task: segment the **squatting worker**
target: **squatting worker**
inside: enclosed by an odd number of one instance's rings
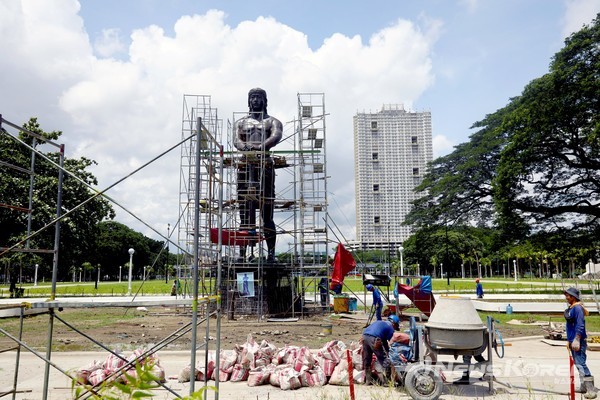
[[[572,355],[574,362],[579,374],[581,386],[581,391],[586,399],[595,399],[597,396],[597,389],[594,385],[594,379],[586,363],[587,336],[585,324],[585,316],[590,314],[585,308],[580,300],[580,291],[574,287],[570,287],[563,293],[568,303],[568,307],[564,312],[564,316],[566,320],[566,329],[568,345]]]
[[[389,342],[392,338],[395,331],[399,330],[400,321],[397,315],[391,314],[386,321],[380,320],[375,321],[364,330],[362,336],[362,350],[363,364],[365,372],[365,384],[369,385],[373,383],[372,371],[371,370],[372,357],[374,353],[378,361],[384,368],[387,380],[391,374],[391,363],[388,357],[389,347]]]

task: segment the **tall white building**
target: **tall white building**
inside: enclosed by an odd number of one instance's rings
[[[432,132],[430,112],[413,112],[405,111],[402,105],[383,105],[381,111],[374,113],[357,113],[354,117],[354,145],[355,167],[357,243],[359,248],[368,249],[378,248],[393,251],[411,235],[411,227],[401,225],[410,208],[415,197],[414,188],[421,183],[426,171],[427,165],[432,159]]]

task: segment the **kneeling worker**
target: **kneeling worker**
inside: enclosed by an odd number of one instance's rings
[[[362,336],[363,343],[362,348],[363,365],[365,372],[365,384],[369,385],[373,383],[373,379],[371,369],[372,356],[375,355],[379,363],[384,367],[386,378],[389,379],[391,374],[391,364],[388,357],[389,347],[389,342],[392,338],[395,331],[399,330],[400,322],[398,316],[393,314],[389,316],[387,321],[379,320],[375,321],[364,330]]]

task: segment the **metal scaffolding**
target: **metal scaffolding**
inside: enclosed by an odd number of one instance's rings
[[[185,217],[194,221],[192,233],[193,239],[191,246],[189,241],[185,242],[186,248],[177,247],[186,254],[186,263],[192,271],[193,291],[189,298],[169,300],[140,300],[133,297],[128,302],[117,302],[110,300],[73,303],[56,300],[57,267],[58,247],[55,248],[52,278],[52,292],[49,300],[18,304],[13,307],[21,308],[21,319],[20,330],[16,336],[1,328],[0,332],[15,343],[16,347],[6,350],[15,350],[15,372],[12,390],[2,395],[19,393],[18,380],[20,355],[23,348],[46,362],[42,395],[44,400],[48,398],[50,368],[56,369],[67,376],[74,382],[78,382],[77,377],[71,372],[66,371],[51,361],[54,330],[53,326],[56,321],[65,324],[68,328],[118,357],[122,357],[94,339],[92,335],[81,331],[73,324],[58,316],[55,311],[63,308],[127,307],[150,306],[169,304],[187,306],[191,311],[191,321],[145,351],[138,359],[151,355],[186,334],[191,333],[190,365],[196,366],[196,354],[198,350],[205,350],[205,366],[208,361],[209,345],[209,322],[211,317],[216,317],[217,337],[220,337],[220,299],[218,289],[221,277],[221,264],[220,249],[218,243],[215,250],[200,248],[199,229],[201,195],[211,198],[207,193],[216,192],[219,203],[222,196],[222,183],[220,179],[208,180],[204,187],[196,177],[201,175],[200,160],[202,154],[203,166],[210,174],[206,175],[214,178],[222,175],[222,149],[209,129],[219,130],[217,125],[204,124],[200,115],[196,123],[178,145],[186,147],[186,154],[194,154],[194,161],[188,160],[192,178],[186,181],[193,190],[194,196],[188,199]],[[46,351],[45,355],[36,351],[21,340],[25,308],[42,311],[49,316]],[[57,202],[57,217],[43,228],[27,236],[27,240],[45,229],[56,224],[56,234],[58,238],[58,223],[95,196],[103,196],[129,213],[147,226],[143,221],[104,193],[125,179],[122,179],[105,189],[100,191],[90,187],[90,198],[62,214],[60,212],[60,190]],[[213,290],[213,294],[199,297],[200,266],[211,261],[219,273],[216,276],[217,284]],[[65,173],[89,186],[75,175],[63,168],[62,161],[65,147],[60,146],[61,153],[60,164],[52,163],[59,170],[59,181]],[[22,133],[30,134],[25,130],[0,117],[0,121],[5,126],[9,126]],[[197,327],[206,322],[206,334],[203,340],[197,338]],[[218,209],[213,220],[216,226],[221,226],[221,213]],[[214,343],[217,363],[220,355],[220,339]],[[88,396],[96,391],[99,387],[81,387]],[[51,162],[44,154],[20,141],[39,156]],[[194,392],[195,381],[190,380],[190,395]],[[138,171],[168,152],[169,150],[136,170]],[[3,128],[1,133],[9,135],[17,140],[17,134],[10,134]],[[178,398],[182,397],[164,385],[162,386]],[[116,372],[121,375],[125,372],[124,368]],[[214,394],[214,398],[218,400],[218,390]],[[2,252],[14,250],[6,247]],[[133,364],[126,360],[128,368]],[[218,377],[215,384],[218,389]]]

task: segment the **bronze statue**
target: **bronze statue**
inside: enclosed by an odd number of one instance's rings
[[[264,236],[266,241],[268,252],[267,262],[275,262],[276,228],[273,218],[275,194],[275,179],[274,164],[269,152],[282,138],[283,126],[281,122],[267,113],[267,96],[265,90],[258,88],[252,88],[248,94],[248,102],[249,112],[247,116],[240,119],[235,123],[236,136],[234,144],[237,149],[244,152],[238,167],[237,180],[237,188],[240,210],[241,230],[247,230],[250,235],[256,235],[256,209],[260,209]],[[241,246],[240,255],[245,260],[246,246]],[[249,258],[254,258],[252,253]]]

